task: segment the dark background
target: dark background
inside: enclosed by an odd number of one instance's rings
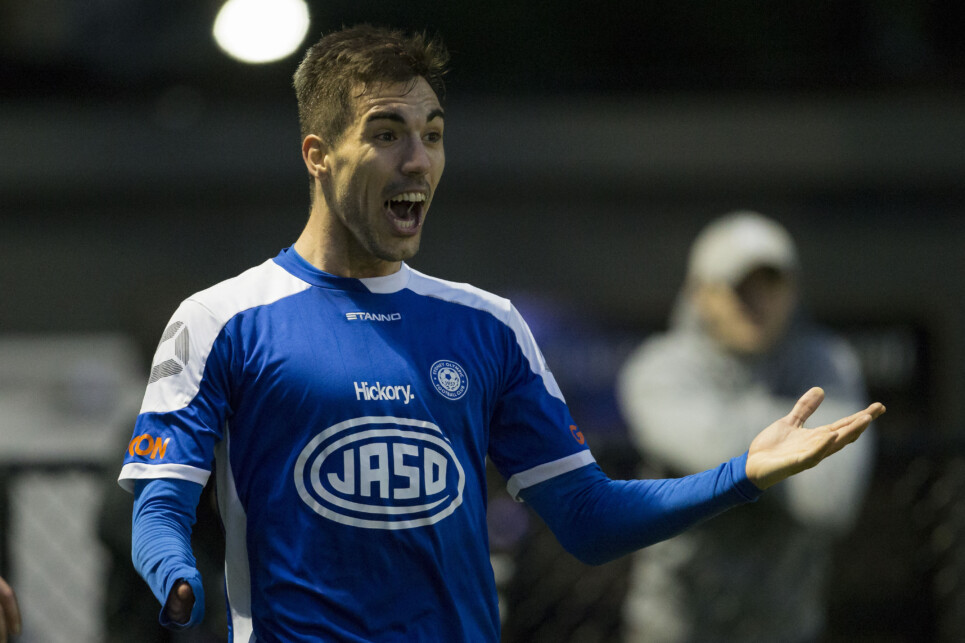
[[[784,222],[801,245],[806,298],[812,315],[855,338],[873,390],[890,408],[881,422],[876,484],[842,573],[836,629],[848,636],[893,634],[896,640],[957,639],[965,565],[960,536],[964,513],[934,489],[957,489],[963,431],[960,402],[965,396],[965,221],[965,4],[953,1],[742,1],[486,2],[312,1],[310,38],[345,24],[367,21],[441,34],[453,54],[447,99],[447,170],[414,268],[524,300],[536,293],[587,324],[587,334],[539,338],[575,411],[591,395],[583,369],[595,368],[604,384],[634,339],[661,327],[682,280],[688,243],[707,220],[732,209],[753,208]],[[0,333],[118,332],[135,337],[146,364],[166,320],[183,297],[271,256],[294,240],[308,215],[308,197],[290,80],[299,56],[256,68],[230,60],[216,47],[209,30],[220,3],[211,1],[4,0],[0,16]],[[602,453],[621,441],[619,420],[587,402],[582,422]],[[600,347],[595,359],[568,347]],[[633,468],[614,457],[613,469]]]

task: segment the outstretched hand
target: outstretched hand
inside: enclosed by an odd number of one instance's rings
[[[772,424],[755,437],[749,448],[746,467],[746,475],[758,488],[765,489],[799,472],[813,467],[821,461],[857,439],[872,421],[885,412],[885,407],[879,403],[873,403],[865,409],[828,425],[809,429],[804,428],[804,424],[824,400],[824,392],[821,388],[815,387],[806,392],[797,402],[788,415]]]
[[[165,606],[166,615],[171,621],[181,624],[187,623],[190,618],[193,609],[195,598],[193,591],[189,583],[183,580],[179,580],[172,589]]]

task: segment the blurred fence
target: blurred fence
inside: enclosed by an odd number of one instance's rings
[[[17,336],[0,338],[0,552],[0,570],[15,587],[22,609],[24,633],[20,641],[51,643],[93,643],[102,641],[108,555],[98,538],[97,524],[103,497],[105,464],[110,456],[116,461],[119,424],[137,407],[140,370],[133,343],[117,336]]]

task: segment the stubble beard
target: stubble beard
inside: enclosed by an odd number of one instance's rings
[[[421,231],[413,237],[395,237],[392,233],[387,222],[378,219],[383,216],[381,212],[377,213],[373,220],[365,220],[357,210],[342,221],[359,248],[368,255],[382,261],[389,262],[405,261],[415,256],[420,248],[421,242]],[[354,221],[355,225],[351,225],[350,221]]]

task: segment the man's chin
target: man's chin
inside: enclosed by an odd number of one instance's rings
[[[379,249],[380,251],[375,253],[377,257],[385,261],[396,262],[409,260],[417,254],[420,248],[421,236],[405,239],[403,243],[392,244],[392,247],[384,247]]]

